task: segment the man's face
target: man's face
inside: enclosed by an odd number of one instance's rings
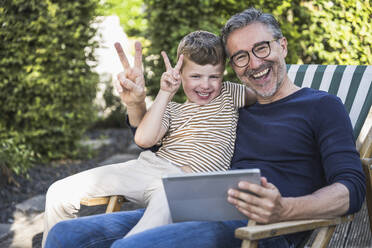
[[[263,24],[259,23],[252,23],[252,24],[232,32],[228,37],[226,45],[230,58],[235,55],[243,51],[248,51],[249,55],[249,63],[244,67],[237,67],[231,60],[231,64],[236,74],[242,82],[255,91],[259,102],[273,102],[277,96],[284,79],[286,74],[285,58],[287,54],[287,45],[285,37],[275,41],[271,30]],[[257,58],[252,52],[252,48],[256,47],[266,41],[270,41],[269,44],[271,50],[270,55],[264,58]]]

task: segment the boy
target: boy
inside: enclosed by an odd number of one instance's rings
[[[79,208],[79,202],[82,197],[88,197],[112,195],[123,195],[129,200],[147,207],[142,218],[126,236],[154,227],[167,224],[171,222],[169,211],[161,183],[161,178],[164,174],[206,171],[227,170],[233,153],[236,127],[238,116],[238,108],[255,102],[255,95],[242,85],[222,81],[225,63],[225,55],[223,46],[220,38],[211,33],[203,31],[196,31],[183,38],[178,47],[178,63],[173,69],[164,51],[162,54],[167,70],[162,76],[160,90],[152,106],[146,114],[138,127],[135,137],[135,142],[142,147],[149,147],[161,143],[160,149],[155,153],[148,151],[142,152],[137,160],[95,168],[72,176],[54,183],[48,190],[45,214],[45,239],[49,229],[56,223],[64,219],[72,218]],[[182,105],[170,101],[182,83],[187,99]],[[47,246],[52,247],[52,239],[48,238]],[[119,81],[123,81],[123,75],[118,75]]]
[[[151,147],[161,141],[162,146],[156,154],[189,171],[199,172],[204,171],[228,170],[234,146],[236,124],[238,117],[236,109],[245,105],[244,95],[247,100],[247,104],[252,104],[255,100],[255,95],[246,89],[243,85],[226,82],[222,83],[223,74],[225,67],[225,56],[223,48],[218,37],[211,33],[203,31],[197,31],[189,34],[180,42],[177,53],[179,58],[176,67],[172,68],[165,51],[162,54],[167,70],[162,76],[160,89],[153,105],[146,114],[137,129],[135,137],[135,143],[144,148]],[[181,104],[170,102],[181,83],[187,99],[185,103]]]

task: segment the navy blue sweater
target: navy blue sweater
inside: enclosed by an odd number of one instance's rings
[[[262,176],[264,176],[279,189],[282,195],[295,197],[310,194],[324,186],[337,182],[341,183],[348,188],[350,195],[350,204],[348,213],[353,213],[359,210],[365,197],[365,179],[358,153],[356,150],[352,127],[348,114],[339,98],[322,91],[304,88],[291,95],[278,101],[268,104],[256,104],[247,108],[240,109],[234,155],[231,164],[231,169],[256,168],[261,169]]]
[[[292,95],[270,104],[256,104],[247,108],[240,109],[234,155],[231,164],[231,169],[259,168],[264,176],[277,187],[283,196],[295,197],[310,194],[323,187],[336,182],[344,184],[349,189],[350,201],[348,214],[356,212],[361,208],[365,195],[365,179],[356,147],[351,123],[348,114],[339,98],[322,91],[307,88],[303,88]],[[158,148],[154,146],[150,149],[155,152]],[[133,134],[137,130],[131,126]]]

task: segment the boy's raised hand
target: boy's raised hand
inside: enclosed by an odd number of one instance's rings
[[[123,102],[128,106],[135,105],[139,103],[143,103],[146,96],[145,89],[145,83],[143,71],[142,66],[142,48],[140,42],[136,41],[135,44],[135,51],[134,66],[130,67],[128,60],[120,44],[117,41],[114,45],[123,67],[124,71],[118,74],[117,76],[119,83],[115,85],[115,87],[119,94]]]
[[[166,53],[162,50],[161,54],[163,58],[165,64],[166,70],[162,75],[160,85],[160,89],[171,93],[176,93],[181,83],[180,71],[182,66],[183,60],[183,55],[180,55],[180,56],[175,67],[173,68]]]

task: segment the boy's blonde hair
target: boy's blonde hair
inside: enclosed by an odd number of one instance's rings
[[[184,57],[192,61],[197,64],[202,65],[210,64],[214,65],[221,64],[225,67],[226,57],[223,45],[221,38],[214,34],[206,31],[195,31],[185,36],[181,41],[178,47],[177,52],[177,59],[183,53]]]

